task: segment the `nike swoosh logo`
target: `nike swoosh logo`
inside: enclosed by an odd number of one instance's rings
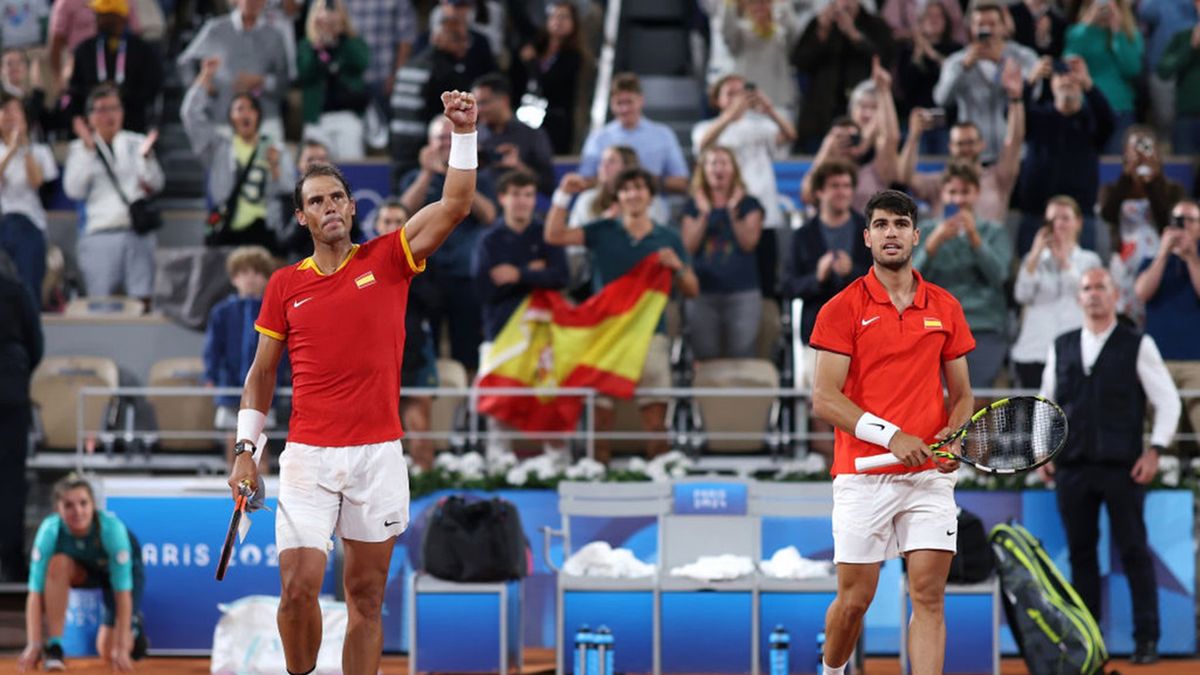
[[[294,301],[293,306],[295,308],[297,308],[304,304],[313,299],[312,297],[297,301]]]
[[[876,427],[880,430],[884,430],[884,425],[879,423],[869,423],[868,421],[868,426],[871,426]]]
[[[385,519],[384,525],[385,527],[389,527],[397,524],[401,521],[386,521]]]
[[[956,534],[956,531],[947,531],[946,534],[948,536],[952,536]]]
[[[872,323],[880,318],[879,315],[868,319],[861,320],[861,325],[866,326]]]

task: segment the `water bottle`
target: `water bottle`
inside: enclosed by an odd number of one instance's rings
[[[614,664],[614,651],[613,653],[614,639],[612,633],[607,627],[603,625],[599,627],[594,635],[595,651],[599,668],[595,675],[614,675],[613,662]]]
[[[823,651],[826,637],[824,632],[817,633],[816,642],[816,648],[817,662],[816,671],[817,675],[823,675],[824,671],[823,656]]]
[[[575,675],[591,675],[588,661],[594,646],[594,635],[588,625],[586,623],[577,630],[575,637],[575,652],[574,671]]]
[[[789,675],[789,651],[790,637],[783,625],[777,625],[769,636],[769,675]]]

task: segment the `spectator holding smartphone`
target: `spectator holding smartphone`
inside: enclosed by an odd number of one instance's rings
[[[1037,63],[1037,54],[1030,49],[1009,39],[1004,6],[993,0],[981,0],[973,5],[970,16],[972,40],[965,48],[949,56],[943,65],[933,97],[938,106],[957,106],[959,120],[974,122],[981,132],[985,145],[982,156],[985,163],[998,159],[1004,144],[1008,96],[1000,76],[1009,61],[1014,61],[1023,75],[1028,75]]]
[[[977,125],[968,121],[960,121],[951,128],[949,150],[952,159],[972,163],[980,173],[980,194],[975,205],[976,213],[988,220],[1003,224],[1007,219],[1010,198],[1018,177],[1021,152],[1025,136],[1024,80],[1016,61],[1008,61],[1001,73],[1001,81],[1008,99],[1007,124],[1003,146],[996,162],[984,165],[983,158],[985,145],[982,133]],[[940,117],[934,115],[933,111],[917,108],[911,112],[909,120],[909,134],[900,156],[898,182],[910,186],[914,197],[929,204],[929,211],[936,214],[942,207],[941,175],[937,172],[917,173],[918,152],[925,130],[944,123],[944,114]]]
[[[1137,273],[1144,261],[1153,259],[1160,248],[1160,233],[1171,223],[1171,207],[1185,197],[1185,187],[1165,177],[1154,131],[1148,127],[1134,126],[1125,135],[1121,174],[1116,181],[1101,187],[1099,202],[1101,217],[1107,226],[1106,230],[1112,243],[1111,248],[1110,271],[1121,293],[1117,310],[1141,326],[1145,317],[1144,305],[1134,291]]]
[[[1045,223],[1034,236],[1033,247],[1020,263],[1013,292],[1016,302],[1022,306],[1022,319],[1019,333],[1010,351],[1020,388],[1039,388],[1047,354],[1056,335],[1081,327],[1083,319],[1082,311],[1076,300],[1082,274],[1089,269],[1103,266],[1100,258],[1096,253],[1078,246],[1083,224],[1083,215],[1078,203],[1070,197],[1062,195],[1051,198],[1046,208]]]
[[[1096,86],[1106,98],[1115,115],[1114,133],[1105,148],[1105,154],[1118,154],[1122,152],[1122,141],[1125,131],[1134,123],[1136,82],[1142,70],[1144,43],[1127,0],[1083,0],[1080,16],[1081,20],[1068,30],[1064,54],[1081,56],[1086,63]]]
[[[948,56],[962,48],[962,43],[956,36],[955,25],[947,8],[951,6],[957,8],[957,4],[931,1],[923,4],[915,30],[912,34],[912,42],[902,47],[897,64],[897,103],[901,119],[908,118],[915,108],[932,109],[936,107],[933,94],[943,64]],[[941,108],[941,123],[926,125],[924,131],[929,132],[921,135],[921,151],[925,154],[941,155],[946,153],[947,132],[945,128],[945,112]],[[961,24],[961,14],[957,17]]]
[[[899,126],[891,90],[892,78],[889,72],[882,67],[880,59],[874,58],[871,79],[859,83],[851,92],[848,118],[838,118],[826,136],[811,166],[819,166],[829,160],[847,160],[859,167],[853,207],[860,212],[874,193],[889,186],[897,177],[898,166]],[[810,170],[801,182],[801,198],[807,204],[816,204]]]
[[[980,192],[980,174],[972,163],[952,161],[943,172],[942,187],[943,212],[940,221],[921,223],[920,230],[927,234],[921,238],[912,256],[913,265],[927,281],[944,288],[958,299],[976,342],[976,348],[966,355],[972,388],[991,388],[1002,367],[1007,350],[1005,327],[1007,314],[1004,285],[1008,278],[1011,256],[1011,246],[1008,233],[1001,224],[977,217],[974,208]]]
[[[1200,340],[1196,340],[1196,331],[1200,329],[1200,207],[1195,200],[1185,199],[1176,203],[1172,211],[1171,225],[1164,229],[1159,248],[1154,258],[1143,262],[1135,286],[1136,295],[1146,305],[1146,332],[1159,346],[1168,371],[1179,389],[1200,389]],[[1192,397],[1186,400],[1186,411],[1193,433],[1200,433],[1200,398]]]

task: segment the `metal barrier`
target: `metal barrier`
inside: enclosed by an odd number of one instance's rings
[[[664,432],[626,431],[596,431],[595,410],[598,393],[591,388],[438,387],[403,389],[406,398],[423,396],[460,398],[465,409],[466,429],[438,429],[425,432],[406,432],[407,438],[460,440],[459,449],[480,449],[488,437],[506,440],[550,439],[574,442],[583,455],[594,458],[596,441],[644,441],[665,440],[673,447],[698,457],[707,440],[762,440],[770,462],[797,458],[807,454],[810,440],[831,440],[834,434],[809,432],[803,414],[790,417],[801,422],[791,427],[779,423],[781,406],[792,406],[804,412],[812,395],[808,389],[695,387],[643,388],[636,390],[635,397],[667,398],[672,405],[689,405],[694,398],[774,398],[771,416],[760,433],[701,428],[678,429],[671,426]],[[87,429],[84,412],[86,397],[110,397],[127,405],[143,397],[196,397],[241,396],[241,387],[86,387],[79,390],[76,405],[76,446],[74,455],[49,452],[35,453],[29,464],[35,468],[145,469],[149,465],[160,468],[220,473],[226,469],[223,455],[198,453],[164,455],[150,450],[160,440],[213,440],[215,445],[229,438],[231,431],[209,428],[168,431],[152,428],[140,428],[135,415],[124,416],[122,428]],[[493,396],[576,396],[584,399],[579,429],[568,432],[484,431],[477,407],[479,395]],[[982,400],[1037,392],[1026,389],[980,389],[973,393]],[[283,440],[287,435],[285,419],[266,435],[273,440]],[[1175,434],[1176,442],[1198,442],[1200,434]],[[1179,392],[1184,400],[1200,398],[1200,388]],[[291,387],[276,390],[276,399],[292,397]],[[124,452],[114,452],[117,444],[124,444]],[[750,453],[740,457],[765,457]]]

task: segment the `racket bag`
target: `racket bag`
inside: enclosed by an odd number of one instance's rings
[[[422,547],[424,571],[440,579],[462,582],[490,582],[514,580],[525,576],[531,560],[526,539],[518,511],[511,502],[498,498],[475,500],[456,495],[444,498],[437,504],[424,535]]]
[[[1066,580],[1035,537],[1020,524],[998,524],[991,530],[990,539],[1001,584],[1003,603],[1008,623],[1027,667],[1032,675],[1091,675],[1103,673],[1108,655],[1099,626],[1074,589]]]

